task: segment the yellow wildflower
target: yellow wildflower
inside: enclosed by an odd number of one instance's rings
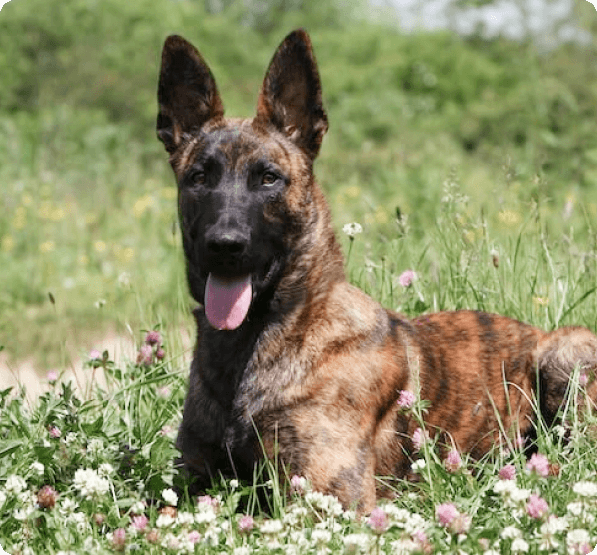
[[[542,297],[536,296],[534,297],[533,298],[533,303],[537,306],[548,306],[549,304],[549,298],[547,297]]]
[[[519,212],[507,209],[502,211],[498,213],[498,218],[501,223],[507,226],[513,226],[517,225],[521,222],[522,218]]]
[[[0,243],[1,247],[1,250],[8,253],[12,251],[14,247],[14,238],[10,235],[5,235]]]
[[[97,253],[102,253],[106,251],[107,246],[105,242],[101,240],[98,240],[94,242],[94,248]]]
[[[39,247],[40,252],[45,254],[51,252],[55,249],[55,243],[51,239],[40,244]]]

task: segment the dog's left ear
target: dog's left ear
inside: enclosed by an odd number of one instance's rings
[[[172,35],[167,38],[163,48],[161,69],[158,88],[159,111],[157,121],[158,138],[163,142],[167,151],[172,154],[183,141],[183,135],[198,131],[207,121],[223,117],[224,111],[214,78],[207,64],[196,48],[180,36]]]
[[[324,135],[328,128],[328,121],[323,106],[320,79],[309,36],[303,29],[290,33],[280,45],[269,65],[258,101],[256,120],[272,126],[284,133],[313,159],[317,156]]]

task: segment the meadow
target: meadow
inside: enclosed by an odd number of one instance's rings
[[[205,497],[174,499],[172,488],[177,481],[173,443],[186,388],[188,349],[181,332],[193,333],[176,217],[176,191],[165,153],[155,137],[156,85],[161,44],[168,33],[178,32],[196,44],[212,65],[229,115],[250,115],[270,54],[289,29],[303,25],[310,31],[321,72],[330,128],[314,170],[327,195],[345,252],[348,278],[385,305],[410,316],[438,310],[469,308],[502,313],[548,329],[575,323],[597,330],[597,76],[594,45],[565,44],[544,51],[531,41],[456,37],[447,31],[404,36],[389,26],[362,19],[362,9],[345,10],[330,2],[307,1],[292,8],[280,2],[258,18],[236,2],[219,11],[188,1],[103,2],[101,11],[86,0],[13,0],[0,12],[0,198],[0,346],[6,366],[17,370],[22,359],[35,361],[43,394],[33,401],[20,389],[0,391],[0,545],[13,554],[145,552],[149,553],[588,553],[597,543],[597,417],[582,410],[584,376],[577,374],[559,427],[537,430],[537,456],[527,461],[519,446],[505,440],[487,460],[474,463],[458,452],[441,461],[431,442],[423,442],[414,466],[418,482],[390,481],[397,498],[363,519],[340,508],[335,500],[312,491],[301,477],[272,480],[278,469],[265,464],[252,484],[221,482]],[[112,332],[137,344],[138,356],[124,362],[100,347],[102,339]],[[424,405],[418,400],[405,409],[424,420]],[[80,386],[62,382],[65,370],[73,371]],[[579,19],[595,29],[595,12]]]

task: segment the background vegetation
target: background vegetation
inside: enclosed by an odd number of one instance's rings
[[[71,355],[88,349],[107,331],[131,335],[160,323],[177,337],[179,329],[190,327],[189,308],[175,216],[175,188],[164,150],[155,138],[156,86],[161,46],[166,35],[177,32],[195,43],[209,61],[223,95],[228,114],[251,115],[266,66],[276,46],[290,29],[303,25],[311,33],[321,71],[331,126],[315,169],[331,203],[337,229],[355,220],[365,227],[350,253],[349,275],[387,304],[410,313],[462,306],[496,309],[549,327],[572,320],[597,328],[597,307],[592,288],[596,281],[597,157],[597,71],[594,40],[584,45],[562,44],[548,52],[531,40],[463,38],[447,31],[405,35],[363,4],[353,3],[351,8],[329,1],[251,3],[139,0],[134,2],[79,0],[12,0],[0,14],[0,212],[0,344],[13,360],[34,355],[40,367],[67,366]],[[395,277],[408,267],[419,273],[419,295],[407,302],[396,291]],[[459,295],[446,295],[443,279],[459,284]],[[596,14],[588,12],[578,19],[591,31]],[[458,228],[448,241],[438,219]],[[499,271],[490,264],[492,250],[503,256]],[[451,265],[442,268],[437,261],[448,252]],[[574,279],[562,286],[562,266]],[[510,259],[512,274],[498,276]],[[546,299],[540,316],[534,298]],[[512,280],[520,283],[512,294],[506,291]],[[481,272],[476,282],[470,280],[471,268]],[[525,265],[531,275],[518,272]]]

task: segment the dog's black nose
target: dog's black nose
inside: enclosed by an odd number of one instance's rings
[[[209,253],[213,255],[235,257],[241,256],[249,246],[249,237],[240,231],[232,230],[209,233],[206,239],[206,246]]]

